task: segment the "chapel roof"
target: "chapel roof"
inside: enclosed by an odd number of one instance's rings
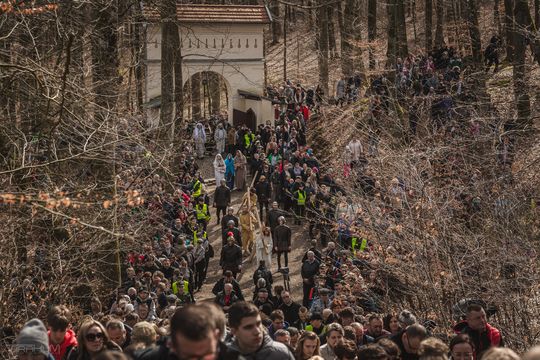
[[[272,21],[271,16],[267,8],[261,5],[219,5],[197,4],[176,4],[178,23],[227,23],[250,24],[268,24]],[[143,10],[143,15],[146,20],[150,22],[160,22],[160,17],[158,8],[154,6],[146,6]]]

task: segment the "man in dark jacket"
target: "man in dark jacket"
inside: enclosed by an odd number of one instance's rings
[[[234,222],[234,226],[237,227],[239,226],[239,219],[234,214],[234,209],[233,207],[229,207],[227,210],[227,215],[223,216],[223,218],[221,220],[221,226],[222,230],[225,230],[227,228],[229,221],[233,220],[232,221]]]
[[[285,267],[288,267],[288,254],[291,250],[291,237],[292,235],[291,230],[285,223],[285,218],[282,216],[280,216],[278,222],[279,220],[279,224],[274,230],[274,249],[277,254],[278,269],[282,269],[281,264],[281,256],[283,253],[284,259],[284,263]]]
[[[228,270],[224,272],[224,276],[219,280],[217,281],[212,290],[212,293],[217,296],[220,292],[224,291],[224,284],[227,283],[231,283],[236,296],[242,301],[244,300],[243,294],[239,283],[233,276],[233,273]]]
[[[320,262],[322,261],[322,254],[317,248],[317,241],[318,240],[315,239],[311,240],[311,247],[307,250],[302,259],[302,263],[306,261],[307,259],[307,254],[310,250],[311,251],[314,253],[315,257],[316,260]]]
[[[279,217],[283,216],[283,211],[278,207],[278,203],[279,202],[275,201],[272,204],[272,208],[267,212],[266,223],[267,226],[270,227],[271,233],[273,238],[274,233],[274,229],[279,225],[279,220],[278,222]]]
[[[236,302],[229,310],[229,323],[231,332],[235,339],[229,347],[229,350],[239,354],[245,359],[258,360],[294,360],[294,356],[286,345],[273,341],[270,336],[263,331],[261,318],[257,307],[252,304],[244,302]]]
[[[272,272],[267,268],[264,260],[260,260],[259,266],[255,271],[253,275],[253,281],[255,286],[257,286],[258,280],[262,278],[265,280],[268,289],[270,293],[272,289],[273,279]]]
[[[226,185],[226,181],[221,179],[220,185],[215,189],[213,205],[216,209],[217,223],[219,226],[220,222],[220,216],[221,212],[225,217],[227,208],[230,204],[231,200],[231,195],[230,189]]]
[[[231,233],[234,238],[237,245],[242,246],[241,232],[240,232],[239,228],[235,226],[234,220],[229,220],[228,225],[227,223],[227,228],[222,231],[222,245],[225,246],[227,238],[231,235],[228,234]]]
[[[227,240],[227,245],[223,247],[220,260],[220,265],[224,271],[230,270],[232,272],[234,279],[236,276],[241,270],[242,266],[242,251],[241,247],[236,244],[234,237],[230,236]]]
[[[260,218],[263,219],[263,209],[265,208],[268,214],[268,205],[271,194],[271,186],[264,175],[259,178],[259,180],[255,186],[255,190],[257,197],[258,205],[259,203]]]
[[[504,345],[500,332],[498,329],[487,323],[487,316],[483,307],[478,304],[470,304],[467,308],[465,321],[459,323],[454,327],[454,331],[457,333],[467,334],[475,345],[475,353],[477,360],[487,350],[492,347],[500,347]]]
[[[220,328],[226,321],[222,312],[213,305],[207,304],[195,304],[182,307],[177,310],[171,319],[170,326],[171,335],[169,339],[159,342],[156,347],[147,348],[135,353],[134,358],[138,360],[160,360],[165,359],[174,360],[183,359],[200,358],[216,360],[238,360],[238,352],[229,351],[226,345],[219,340],[223,334],[224,329]]]
[[[226,313],[227,313],[229,309],[235,302],[239,301],[239,300],[235,293],[234,293],[232,284],[228,283],[227,282],[224,286],[224,290],[221,292],[219,292],[215,299],[215,303],[222,308],[222,310]]]
[[[420,343],[427,337],[427,330],[422,325],[414,324],[409,326],[404,330],[390,337],[390,339],[397,345],[400,350],[400,354],[401,360],[419,360],[418,351],[420,347]]]
[[[296,323],[300,319],[299,314],[299,310],[301,305],[293,301],[289,292],[284,290],[281,295],[281,298],[283,302],[279,308],[283,312],[286,323],[292,324]]]
[[[315,255],[313,252],[309,251],[307,255],[307,259],[302,265],[301,270],[301,274],[303,281],[303,305],[308,308],[310,307],[311,293],[312,289],[316,286],[315,280],[319,272],[320,263],[315,259]]]

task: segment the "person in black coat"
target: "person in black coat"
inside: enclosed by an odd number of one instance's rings
[[[260,260],[259,266],[255,271],[253,275],[253,281],[255,286],[259,285],[258,284],[258,280],[262,278],[265,280],[267,289],[268,289],[270,294],[272,289],[273,279],[272,272],[267,268],[264,260]]]
[[[291,240],[292,234],[291,230],[285,223],[285,219],[282,215],[279,218],[279,224],[274,230],[274,249],[277,254],[278,269],[281,269],[281,256],[283,253],[284,259],[284,263],[285,267],[288,267],[288,254],[291,250]]]
[[[316,285],[316,277],[319,272],[320,263],[315,259],[315,255],[312,251],[308,251],[307,259],[302,265],[301,270],[301,274],[303,281],[303,305],[308,308],[310,307],[310,295],[311,291]]]
[[[283,211],[279,208],[278,203],[279,202],[275,201],[272,203],[272,207],[268,212],[267,210],[266,224],[270,229],[271,230],[272,238],[274,238],[274,230],[279,224],[279,220],[278,222],[279,217],[283,216],[284,215]]]
[[[234,279],[236,276],[241,270],[242,266],[242,251],[241,247],[236,244],[234,237],[231,236],[227,238],[227,245],[223,247],[220,260],[220,265],[224,271],[230,270],[232,272]]]
[[[271,187],[265,176],[263,174],[255,186],[255,191],[257,196],[258,204],[259,204],[260,218],[263,219],[263,209],[265,208],[268,214],[268,205],[271,194]]]
[[[229,220],[229,221],[226,228],[222,231],[222,246],[225,246],[228,237],[230,236],[229,233],[232,233],[233,236],[237,244],[237,245],[242,246],[242,242],[241,233],[238,227],[235,227],[234,221],[233,220]]]
[[[314,239],[312,240],[311,241],[311,246],[305,253],[302,259],[302,263],[306,261],[307,259],[308,252],[311,251],[314,253],[315,257],[316,260],[320,262],[322,261],[322,254],[317,248],[317,241],[318,240]]]
[[[231,201],[231,193],[230,189],[226,185],[226,181],[221,179],[220,185],[216,189],[214,194],[214,198],[213,205],[216,209],[217,223],[219,226],[220,222],[220,214],[222,213],[225,218],[226,214],[226,208],[230,205]]]
[[[414,324],[409,326],[404,330],[390,337],[390,340],[396,344],[400,350],[400,356],[401,360],[419,360],[418,350],[422,341],[427,337],[427,330],[422,325]]]
[[[228,270],[224,272],[224,276],[219,280],[217,281],[212,290],[212,293],[217,296],[220,292],[224,291],[224,284],[227,283],[231,283],[233,286],[233,290],[235,294],[239,299],[239,300],[244,301],[244,299],[242,291],[239,282],[233,277],[233,273],[229,270]]]
[[[222,230],[225,230],[227,228],[229,221],[233,221],[235,225],[233,226],[238,227],[239,225],[239,219],[234,214],[234,209],[233,207],[229,207],[227,210],[227,215],[223,216],[223,218],[221,220],[221,226]]]
[[[284,290],[281,294],[281,298],[284,302],[279,306],[279,310],[283,312],[286,323],[293,324],[300,321],[299,312],[301,305],[293,301],[289,292]]]

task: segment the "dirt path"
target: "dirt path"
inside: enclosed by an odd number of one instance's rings
[[[301,260],[305,252],[309,246],[309,238],[307,230],[307,224],[304,226],[293,225],[292,218],[288,218],[287,223],[291,228],[293,234],[292,245],[292,250],[289,255],[290,285],[293,299],[301,304],[302,300],[302,280],[300,274]],[[212,300],[214,296],[211,292],[213,286],[222,277],[222,271],[219,262],[221,250],[221,229],[219,225],[216,225],[216,218],[215,209],[212,207],[211,212],[212,218],[207,230],[209,239],[215,250],[215,256],[210,260],[207,277],[203,287],[195,296],[197,301]],[[252,298],[254,286],[252,279],[253,274],[257,267],[255,258],[252,262],[248,262],[244,256],[244,261],[242,273],[238,278],[244,295],[247,300]],[[213,157],[207,157],[200,162],[200,168],[206,183],[206,188],[212,199],[215,188],[212,164]],[[283,284],[283,275],[277,272],[277,264],[276,255],[272,255],[272,261],[271,268],[274,278],[274,285],[279,284]],[[243,192],[234,191],[232,194],[232,206],[237,210],[239,206]],[[251,183],[251,178],[248,178],[248,183]]]

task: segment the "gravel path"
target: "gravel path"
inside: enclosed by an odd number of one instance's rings
[[[307,231],[307,223],[303,226],[293,225],[292,217],[286,221],[293,231],[292,250],[289,255],[290,285],[293,299],[301,304],[302,300],[302,280],[300,274],[301,260],[305,252],[309,246],[309,237]],[[207,278],[201,290],[195,294],[197,301],[211,300],[215,297],[211,292],[213,285],[222,277],[222,271],[219,263],[221,248],[221,230],[220,226],[216,224],[215,209],[212,207],[211,212],[212,218],[207,230],[210,243],[211,243],[215,250],[215,256],[210,261],[208,271]],[[249,262],[245,256],[242,272],[238,277],[243,292],[246,299],[251,299],[254,288],[252,277],[257,267],[256,260]],[[205,178],[206,188],[212,199],[215,186],[212,163],[214,157],[207,157],[199,162],[199,165],[202,173]],[[283,284],[283,275],[277,272],[277,263],[276,256],[273,254],[272,259],[271,269],[274,274],[274,285]],[[240,203],[243,192],[234,191],[232,195],[232,204],[236,211]],[[247,183],[251,183],[251,178],[249,178]]]

